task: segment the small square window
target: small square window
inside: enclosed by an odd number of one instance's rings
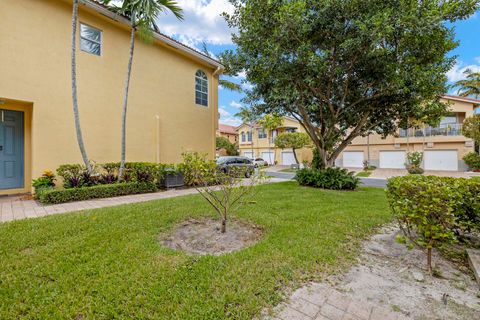
[[[80,24],[80,48],[82,51],[90,53],[101,57],[102,51],[102,31],[84,24]]]

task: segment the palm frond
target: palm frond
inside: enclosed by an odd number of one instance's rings
[[[228,90],[236,92],[241,92],[242,90],[242,89],[241,85],[238,84],[228,80],[222,79],[219,80],[219,85]]]

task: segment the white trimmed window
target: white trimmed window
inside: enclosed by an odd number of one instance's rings
[[[206,75],[202,70],[198,70],[196,73],[195,78],[195,100],[197,105],[201,105],[207,107],[208,107],[208,79]]]
[[[101,56],[102,52],[102,31],[98,29],[92,27],[81,23],[80,26],[80,49],[83,51],[94,55]]]
[[[267,133],[265,129],[258,129],[258,137],[259,139],[263,139],[267,138]]]

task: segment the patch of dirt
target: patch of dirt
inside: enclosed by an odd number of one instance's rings
[[[430,276],[426,267],[426,256],[420,249],[407,250],[405,246],[396,242],[396,237],[400,232],[398,228],[389,226],[382,229],[381,233],[374,236],[364,244],[364,250],[358,261],[359,263],[346,274],[329,278],[329,282],[337,289],[346,292],[355,299],[389,307],[394,311],[398,311],[414,319],[480,319],[480,291],[470,272],[466,272],[453,263],[443,258],[438,252],[434,252],[433,258],[436,277]]]
[[[227,229],[226,233],[221,233],[220,228],[220,221],[208,218],[201,220],[187,220],[173,230],[171,234],[161,237],[160,241],[163,245],[176,250],[184,251],[190,254],[199,255],[214,255],[216,256],[241,250],[257,242],[263,235],[262,229],[258,226],[234,220],[227,221]]]

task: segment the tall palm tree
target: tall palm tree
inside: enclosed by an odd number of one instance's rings
[[[77,81],[76,76],[76,39],[78,19],[78,0],[73,0],[72,24],[71,61],[71,74],[72,94],[73,110],[76,133],[77,140],[81,155],[84,163],[89,173],[92,173],[92,167],[88,157],[84,143],[83,138],[78,107]]]
[[[269,155],[269,164],[272,164],[271,154],[270,149],[271,151],[271,143],[273,143],[273,139],[272,138],[273,134],[273,130],[274,130],[282,126],[284,121],[282,117],[280,115],[276,114],[266,114],[263,118],[259,120],[259,124],[265,129],[267,130],[268,147]],[[275,151],[274,150],[274,160],[276,156]]]
[[[251,150],[252,154],[252,158],[255,158],[253,144],[253,129],[258,119],[258,116],[252,109],[245,106],[242,106],[239,112],[234,115],[242,120],[243,124],[244,123],[249,127],[250,131],[250,136],[252,139]]]
[[[457,92],[460,96],[466,97],[470,96],[474,97],[478,99],[480,96],[480,72],[474,72],[468,68],[464,73],[466,75],[466,79],[457,81],[453,86],[459,88]]]
[[[219,78],[219,85],[224,88],[231,91],[238,92],[242,92],[242,88],[241,85],[231,81],[224,78]],[[207,56],[211,58],[212,58],[212,55],[208,49],[207,43],[203,42],[202,45],[202,53]],[[233,76],[234,74],[229,72],[227,69],[223,74],[227,76]],[[229,65],[222,61],[222,57],[220,57],[220,62],[224,65]]]
[[[158,27],[156,24],[156,19],[160,13],[168,11],[172,12],[178,19],[183,20],[183,15],[182,10],[174,0],[124,0],[121,6],[112,8],[117,12],[129,18],[131,23],[130,47],[125,86],[123,106],[122,110],[121,147],[121,159],[119,173],[119,180],[122,180],[125,168],[126,150],[126,120],[128,101],[130,83],[133,61],[135,45],[135,37],[138,30],[141,39],[146,42],[151,42],[153,37],[153,30],[158,31]]]

